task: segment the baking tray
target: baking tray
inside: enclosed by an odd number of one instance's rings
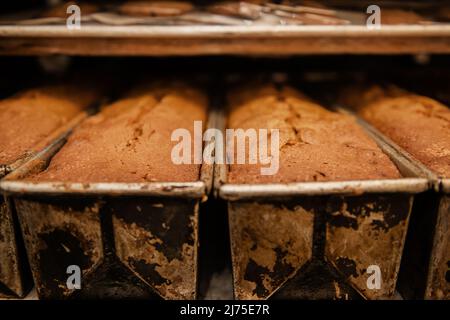
[[[436,224],[434,232],[433,243],[428,268],[428,274],[424,299],[441,299],[450,300],[450,179],[441,179],[441,190],[439,194],[439,200]]]
[[[7,209],[6,200],[0,195],[0,298],[17,297],[23,297],[31,287],[30,279],[27,276],[27,271],[21,269],[21,267],[24,263],[23,259],[25,256],[23,246],[19,242],[18,226],[15,218]]]
[[[23,297],[31,287],[31,282],[20,233],[18,230],[17,219],[16,215],[12,210],[8,210],[8,200],[1,195],[0,198],[0,297]],[[65,125],[60,127],[45,139],[37,144],[33,149],[37,151],[31,151],[26,153],[13,163],[0,165],[0,179],[17,169],[38,153],[47,146],[64,137],[70,130],[87,117],[88,112],[82,112]]]
[[[357,120],[375,135],[420,169],[428,178],[432,185],[432,192],[419,198],[413,223],[418,224],[417,228],[411,230],[408,240],[402,270],[405,274],[401,276],[400,289],[405,297],[423,299],[450,299],[450,274],[449,270],[450,262],[450,180],[439,176],[382,133],[362,119]],[[411,278],[420,284],[412,290],[410,286]],[[428,251],[418,255],[418,248]]]
[[[20,26],[8,25],[0,26],[0,55],[38,55],[58,54],[100,56],[159,56],[232,55],[255,55],[282,56],[298,54],[403,54],[426,53],[450,53],[450,24],[441,23],[433,25],[387,25],[378,30],[371,30],[362,25],[315,26],[297,25],[203,25],[181,26],[122,26],[84,25],[78,30],[69,30],[64,26]]]
[[[64,299],[68,298],[89,299],[101,298],[120,299],[128,298],[157,299],[195,299],[197,290],[198,215],[200,202],[205,201],[210,190],[213,176],[213,165],[203,164],[199,181],[186,183],[167,182],[159,183],[32,183],[19,180],[30,174],[44,169],[52,157],[66,142],[65,137],[42,152],[2,181],[0,187],[14,205],[18,215],[39,299]],[[67,286],[68,268],[72,264],[81,271],[81,290]],[[211,113],[207,126],[214,126],[215,116]]]
[[[397,299],[396,290],[397,277],[410,214],[415,194],[428,190],[433,186],[425,172],[405,158],[389,145],[367,130],[369,134],[398,167],[404,178],[399,179],[333,182],[315,182],[284,184],[227,184],[227,166],[216,165],[214,182],[217,196],[228,201],[229,219],[235,298],[240,299]],[[381,286],[368,288],[369,277],[374,272],[372,268],[378,268],[381,273]]]

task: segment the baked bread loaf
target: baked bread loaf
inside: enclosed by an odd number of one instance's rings
[[[190,2],[182,1],[128,1],[118,6],[119,13],[131,16],[158,16],[162,17],[169,16],[177,16],[193,10],[194,6]]]
[[[58,4],[44,11],[40,16],[41,18],[47,17],[62,18],[66,18],[73,13],[67,13],[67,9],[72,5],[77,5],[80,9],[82,15],[88,15],[99,11],[99,7],[92,3],[80,1],[71,1],[59,4]]]
[[[216,14],[222,15],[233,16],[246,19],[250,19],[254,20],[260,18],[263,12],[262,11],[263,7],[258,4],[256,4],[246,1],[247,2],[235,1],[222,1],[224,2],[214,3],[207,7],[207,11]]]
[[[383,8],[381,11],[381,24],[389,25],[410,24],[418,24],[423,23],[426,19],[418,14],[412,11],[403,10],[399,9],[395,9]]]
[[[270,84],[264,86],[246,87],[231,92],[228,99],[230,107],[227,128],[258,129],[279,129],[279,171],[273,175],[261,175],[260,168],[268,166],[258,162],[257,164],[231,164],[229,168],[228,183],[281,183],[323,181],[363,180],[374,179],[399,178],[400,174],[396,167],[390,160],[356,123],[353,117],[330,111],[322,107],[292,88],[286,87],[279,89]]]
[[[356,110],[359,115],[428,167],[439,175],[445,177],[450,177],[450,110],[444,105],[430,98],[410,93],[394,87],[383,88],[375,85],[370,87],[353,87],[343,91],[339,102],[344,106],[348,106]]]
[[[104,182],[125,182],[132,183],[160,181],[165,182],[186,182],[199,180],[200,165],[194,164],[173,164],[171,157],[172,148],[179,142],[171,142],[171,134],[175,129],[184,128],[190,131],[193,138],[194,120],[206,121],[207,98],[199,91],[181,84],[174,84],[168,85],[156,84],[137,89],[116,102],[104,108],[97,114],[89,118],[76,128],[62,149],[55,155],[47,169],[30,179],[37,181],[54,181],[87,183]]]
[[[44,146],[39,145],[44,139],[48,137],[56,130],[68,122],[88,107],[94,104],[100,97],[99,91],[95,89],[77,85],[57,85],[32,89],[23,91],[9,98],[0,101],[0,164],[11,164],[20,159]]]

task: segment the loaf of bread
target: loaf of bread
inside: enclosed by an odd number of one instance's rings
[[[246,1],[247,2],[233,1],[222,1],[224,2],[213,3],[207,7],[207,11],[216,14],[222,15],[233,16],[248,19],[252,19],[252,20],[260,18],[262,14],[263,7],[258,4],[253,3]]]
[[[445,177],[450,177],[450,109],[444,105],[432,99],[411,93],[392,87],[370,86],[372,87],[353,87],[343,91],[340,100],[341,104],[355,109],[359,115],[428,167],[439,175]]]
[[[49,136],[56,130],[68,122],[88,107],[94,104],[100,97],[100,93],[95,89],[77,85],[58,85],[37,88],[24,91],[4,100],[0,100],[0,164],[10,164],[22,158],[27,154],[36,151],[42,141]]]
[[[67,12],[67,10],[70,6],[75,5],[79,7],[81,14],[85,16],[99,11],[99,7],[95,4],[87,2],[79,1],[70,1],[58,4],[57,4],[41,13],[39,17],[44,18],[48,17],[57,18],[67,18],[74,13],[71,11]]]
[[[396,167],[377,145],[356,123],[353,117],[330,111],[322,107],[292,88],[286,87],[280,89],[270,85],[258,86],[241,88],[232,92],[228,98],[230,109],[227,128],[239,129],[279,129],[279,171],[273,175],[262,175],[260,169],[268,165],[260,163],[254,164],[233,164],[229,165],[228,183],[281,183],[323,181],[363,180],[374,179],[399,178],[400,174]]]
[[[124,3],[119,5],[118,9],[119,13],[131,16],[177,16],[190,11],[194,9],[194,6],[190,2],[184,1],[147,1],[140,0],[136,1],[127,1]]]
[[[172,148],[179,142],[171,140],[172,131],[181,128],[188,129],[193,139],[194,121],[198,120],[204,123],[206,119],[207,99],[200,91],[182,84],[171,83],[170,85],[154,84],[134,90],[118,101],[104,108],[97,114],[84,121],[72,134],[62,149],[55,155],[47,169],[30,179],[37,181],[54,181],[92,183],[99,182],[126,182],[130,183],[149,182],[187,182],[199,180],[200,164],[176,164],[172,161],[171,154]]]
[[[422,23],[426,21],[426,19],[418,14],[412,11],[403,10],[399,9],[395,9],[383,8],[381,11],[381,24],[388,25],[411,24],[418,24]]]

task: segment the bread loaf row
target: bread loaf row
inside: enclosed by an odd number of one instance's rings
[[[208,102],[205,94],[200,90],[182,83],[158,83],[141,87],[127,94],[115,102],[103,108],[76,128],[62,149],[55,156],[46,170],[30,178],[35,181],[96,182],[116,182],[195,181],[199,179],[200,164],[175,164],[170,154],[176,142],[170,138],[175,129],[186,128],[193,137],[193,121],[206,122]],[[265,84],[247,86],[228,92],[227,129],[276,129],[279,133],[278,149],[270,151],[279,157],[279,165],[276,174],[262,175],[260,170],[264,163],[230,163],[228,181],[232,183],[279,183],[380,179],[399,178],[400,173],[390,159],[350,116],[328,110],[293,88]],[[374,87],[364,91],[353,88],[342,95],[341,104],[356,108],[359,114],[438,174],[450,177],[450,109],[432,99],[389,88]],[[99,99],[99,92],[79,86],[66,86],[62,85],[29,90],[0,102],[0,163],[11,163],[33,148],[54,130]]]

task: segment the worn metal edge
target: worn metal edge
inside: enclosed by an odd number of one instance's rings
[[[1,164],[0,167],[0,179],[4,178],[6,176],[25,163],[32,158],[35,154],[36,153],[24,154],[22,157],[10,164]]]
[[[437,299],[433,292],[436,287],[433,284],[434,277],[436,276],[435,272],[439,265],[433,258],[439,254],[440,235],[441,236],[443,230],[439,227],[443,224],[444,217],[448,215],[448,211],[446,209],[444,205],[445,198],[449,197],[443,194],[438,201],[437,214],[437,218],[434,230],[433,229],[432,246],[430,254],[429,252],[429,257],[427,265],[427,273],[426,278],[425,289],[423,298],[426,300],[435,300]],[[447,235],[449,232],[447,229]]]
[[[232,262],[236,261],[235,250],[233,250],[233,242],[234,240],[232,226],[233,226],[233,222],[232,211],[230,207],[230,203],[226,203],[227,211],[227,218],[228,228],[229,246],[231,262],[231,272],[232,284],[233,300],[237,300],[238,298],[238,294],[237,290],[238,286],[238,280],[235,275],[237,274],[238,270],[238,269],[237,265]]]
[[[230,38],[242,38],[263,37],[267,39],[273,37],[316,37],[320,36],[335,37],[358,37],[362,36],[377,37],[450,37],[450,23],[437,23],[432,25],[385,25],[378,29],[370,29],[363,25],[328,26],[324,25],[307,26],[265,25],[242,25],[236,26],[214,25],[159,26],[135,26],[86,25],[77,30],[69,30],[65,25],[49,26],[30,26],[8,25],[0,26],[0,37],[56,37],[79,38],[93,37],[114,38],[203,38],[213,37]]]
[[[0,165],[0,179],[1,179],[6,176],[9,172],[10,170],[8,166],[6,165]]]
[[[441,179],[441,186],[442,192],[447,193],[445,194],[450,194],[450,178],[443,178],[445,179]]]
[[[202,196],[205,192],[206,187],[203,181],[188,182],[134,183],[75,183],[53,182],[40,182],[40,183],[21,181],[5,181],[0,182],[0,189],[10,194],[62,194],[103,195],[144,195],[167,196],[185,196],[197,198]]]
[[[226,182],[227,174],[227,164],[219,164],[215,163],[214,168],[213,192],[213,193],[216,198],[220,196],[219,195],[220,187]],[[216,128],[223,133],[225,132],[226,121],[225,118],[225,111],[222,109],[218,111],[217,116]],[[226,155],[225,150],[225,144],[222,151],[224,155]],[[217,145],[214,147],[217,149]]]
[[[214,178],[214,164],[209,164],[203,163],[201,167],[200,176],[200,180],[205,183],[205,191],[206,197],[213,190]],[[220,115],[214,107],[210,105],[210,110],[208,114],[208,118],[207,129],[213,129],[217,128],[218,119]],[[210,146],[215,144],[216,137],[214,133],[213,139],[203,146],[203,151]]]
[[[405,178],[401,179],[367,180],[317,182],[310,182],[286,184],[227,184],[220,186],[219,195],[222,199],[233,200],[244,199],[258,197],[273,197],[296,196],[331,195],[359,195],[367,193],[409,193],[413,194],[425,191],[429,188],[428,180],[424,178]]]
[[[6,301],[23,300],[39,300],[38,295],[37,297],[37,292],[35,287],[32,287],[28,293],[28,294],[23,297],[0,297],[0,301]]]

